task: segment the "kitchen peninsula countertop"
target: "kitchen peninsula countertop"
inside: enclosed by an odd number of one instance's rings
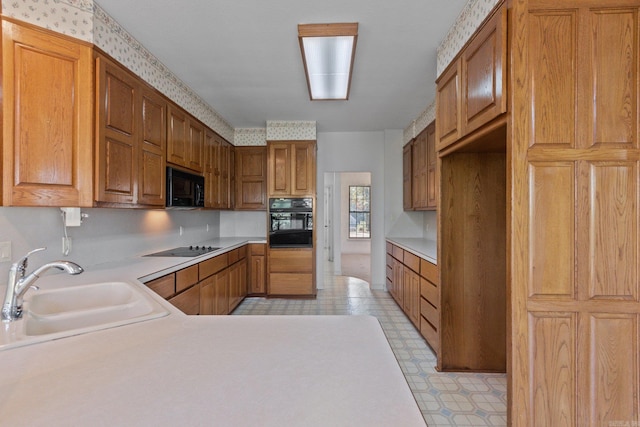
[[[388,237],[385,239],[408,251],[419,257],[420,257],[432,263],[437,265],[437,244],[436,240],[420,238]]]
[[[166,317],[41,343],[0,351],[0,418],[3,424],[21,426],[113,425],[124,426],[196,425],[277,426],[290,425],[323,426],[382,425],[425,426],[424,421],[377,319],[367,316],[186,316],[158,297],[171,313]],[[87,267],[85,273],[77,276],[57,275],[43,277],[39,282],[42,287],[112,280],[133,281],[142,286],[136,279],[151,280],[247,243],[265,240],[240,238],[202,242],[225,248],[194,259],[143,257]]]

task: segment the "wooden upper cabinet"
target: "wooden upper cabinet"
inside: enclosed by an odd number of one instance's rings
[[[437,208],[438,185],[437,178],[437,155],[435,145],[436,147],[436,126],[434,121],[425,129],[426,137],[427,172],[427,196],[426,205],[427,209],[433,209]]]
[[[412,143],[412,201],[414,209],[425,209],[427,206],[427,161],[427,136],[425,131],[422,131]]]
[[[149,89],[143,88],[141,94],[142,121],[141,128],[141,142],[139,150],[139,160],[138,203],[143,205],[166,206],[166,174],[165,170],[166,158],[166,120],[167,104],[161,96]]]
[[[190,164],[189,155],[189,125],[186,113],[182,110],[170,104],[168,111],[167,147],[167,162],[187,168]]]
[[[465,136],[470,134],[507,111],[507,79],[503,69],[506,65],[507,49],[507,11],[505,6],[496,9],[490,17],[474,35],[470,41],[438,79],[436,98],[437,107],[436,120],[437,124],[436,141],[436,150],[440,151]]]
[[[403,149],[403,206],[404,210],[434,210],[437,206],[437,188],[438,186],[436,173],[437,161],[435,146],[435,121],[427,126],[415,139],[405,145]]]
[[[198,172],[203,172],[204,144],[204,126],[192,119],[189,120],[188,145],[188,168]]]
[[[52,32],[2,21],[2,96],[3,134],[2,163],[3,175],[2,200],[4,206],[73,206],[90,207],[93,203],[93,64],[92,47]]]
[[[468,134],[506,111],[506,78],[503,78],[503,64],[506,64],[507,45],[507,12],[506,7],[500,7],[477,33],[461,54],[462,82],[462,135]]]
[[[133,204],[137,201],[138,167],[138,141],[140,121],[136,115],[140,111],[138,83],[136,79],[118,65],[101,56],[96,56],[97,87],[96,146],[95,183],[95,197],[97,202]]]
[[[205,179],[205,206],[216,209],[230,209],[230,169],[229,165],[230,159],[230,151],[231,145],[220,136],[207,128],[204,134],[204,156],[203,167]]]
[[[291,144],[284,142],[275,142],[269,143],[268,150],[268,160],[269,174],[268,178],[269,196],[287,196],[291,195]]]
[[[266,146],[260,146],[256,147],[235,147],[235,188],[236,192],[234,209],[245,210],[266,210],[267,206],[266,188],[267,172],[267,151]]]
[[[315,182],[316,164],[316,141],[287,141],[285,142],[268,142],[268,180],[269,196],[315,196],[316,188]]]
[[[168,118],[167,141],[167,162],[201,173],[204,169],[204,147],[205,131],[204,126],[191,117],[183,110],[169,103]]]
[[[303,142],[297,142],[292,144],[292,149],[293,153],[292,160],[292,195],[301,196],[315,196],[316,190],[315,180],[316,166],[316,145],[315,141],[307,141]]]
[[[462,136],[461,103],[460,78],[461,80],[461,62],[457,58],[440,77],[437,81],[436,98],[437,111],[436,113],[437,133],[436,147],[438,151],[446,147],[456,141]]]
[[[100,55],[96,55],[96,101],[97,105],[96,118],[95,199],[97,205],[135,205],[161,207],[165,206],[166,103],[163,98],[118,64]]]
[[[413,176],[412,171],[412,140],[403,147],[403,210],[413,210],[412,193],[412,181]]]

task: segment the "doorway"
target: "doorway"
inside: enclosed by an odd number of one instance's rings
[[[324,178],[324,221],[323,246],[324,252],[325,272],[329,275],[352,277],[363,281],[371,286],[371,218],[372,212],[368,211],[370,203],[371,172],[326,172]]]

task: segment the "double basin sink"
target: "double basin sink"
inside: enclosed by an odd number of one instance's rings
[[[168,310],[151,296],[135,285],[127,282],[112,281],[30,292],[25,299],[23,318],[19,320],[2,324],[2,331],[0,331],[0,350],[13,347],[60,338],[157,318],[169,314]]]

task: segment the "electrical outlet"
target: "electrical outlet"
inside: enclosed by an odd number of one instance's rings
[[[5,242],[0,242],[0,262],[10,262],[11,260],[11,243],[12,242],[9,241]]]
[[[182,236],[183,234],[183,227],[181,226],[179,226],[179,235]]]

